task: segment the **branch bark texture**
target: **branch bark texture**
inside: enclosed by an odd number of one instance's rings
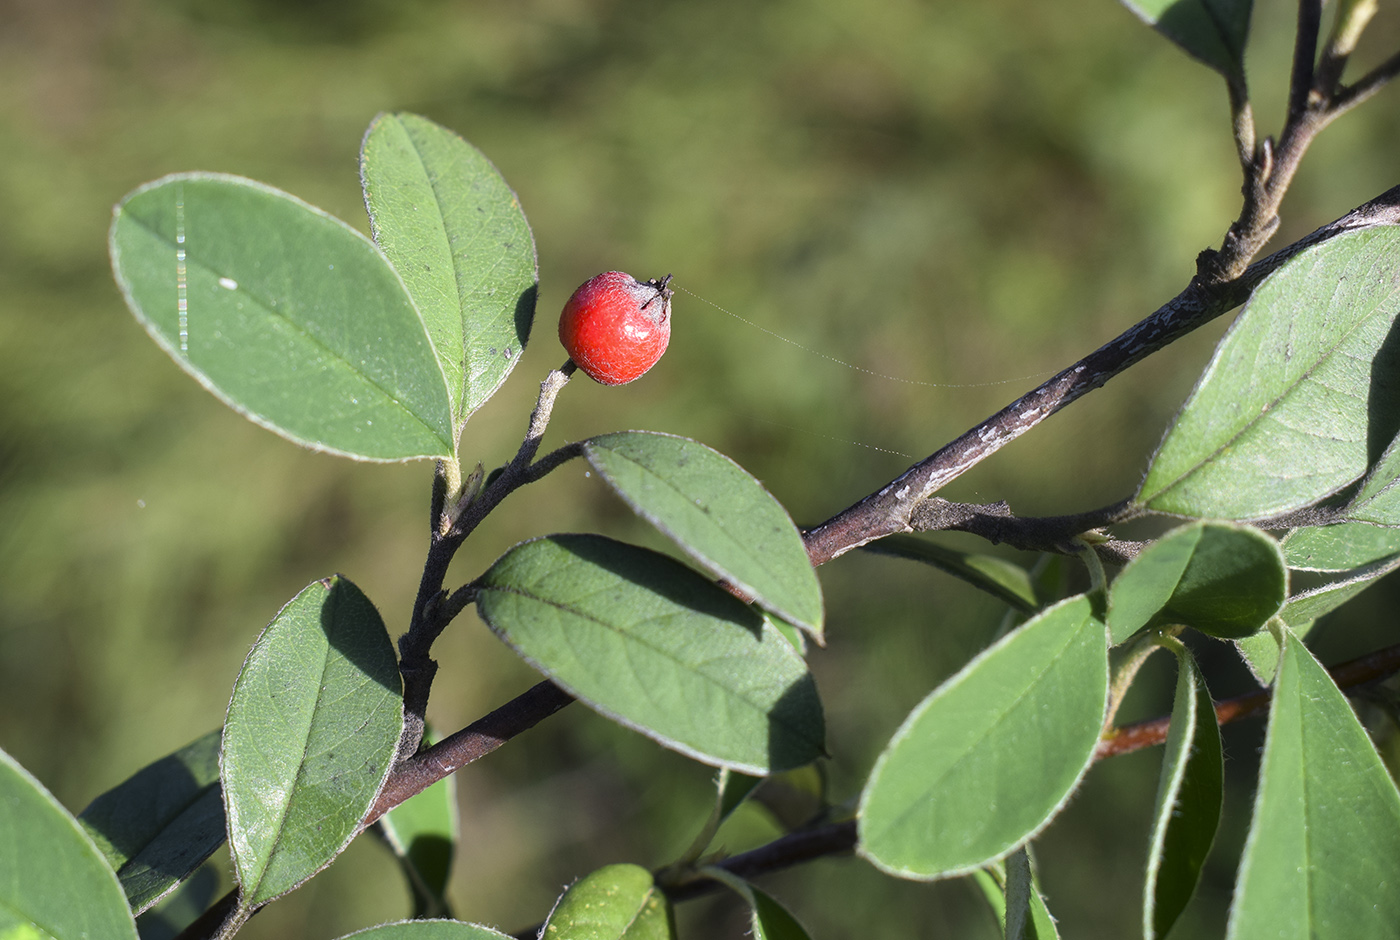
[[[1183,291],[1141,322],[977,425],[876,492],[803,534],[813,565],[819,565],[872,540],[895,533],[914,531],[911,519],[917,507],[939,489],[1050,416],[1143,359],[1243,302],[1265,277],[1305,249],[1341,234],[1379,225],[1400,224],[1400,189],[1399,185],[1299,241],[1254,264],[1234,279],[1218,283],[1199,273]]]

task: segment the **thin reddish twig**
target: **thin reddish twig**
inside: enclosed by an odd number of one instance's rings
[[[1164,743],[1170,727],[1170,715],[1114,728],[1104,737],[1095,754],[1096,761]],[[1400,670],[1400,643],[1333,667],[1327,670],[1340,689],[1347,690],[1390,676]],[[1215,707],[1217,723],[1223,725],[1263,712],[1267,709],[1271,696],[1269,689],[1260,690],[1218,702]]]

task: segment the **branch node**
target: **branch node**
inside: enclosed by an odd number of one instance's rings
[[[1257,173],[1256,186],[1262,189],[1267,186],[1273,175],[1276,149],[1276,144],[1272,136],[1266,136],[1260,143],[1256,160],[1256,169]]]

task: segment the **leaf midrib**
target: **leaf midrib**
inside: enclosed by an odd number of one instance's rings
[[[1360,318],[1322,355],[1307,369],[1272,398],[1251,418],[1217,448],[1189,467],[1174,480],[1148,499],[1148,503],[1161,498],[1181,486],[1205,466],[1233,445],[1243,436],[1257,427],[1264,417],[1274,412],[1277,406],[1297,390],[1299,386],[1325,364],[1330,363],[1343,345],[1360,329],[1378,315],[1384,315],[1385,301],[1395,296],[1397,290],[1393,289],[1383,297],[1376,300],[1371,312]]]
[[[1025,687],[1025,691],[1012,700],[995,715],[981,739],[988,737],[1031,693],[1040,683],[1048,672],[1058,664],[1069,648],[1073,645],[1084,626],[1082,622],[1068,637],[1055,654]],[[919,805],[927,801],[928,796],[957,768],[976,747],[976,743],[967,748],[921,791],[918,800],[911,800],[906,808],[897,815],[891,825],[884,827],[885,833],[903,824]],[[954,692],[972,673],[968,673],[958,680],[957,684],[945,690],[940,699]],[[934,704],[935,699],[920,711],[920,720]]]
[[[468,415],[468,401],[475,377],[471,371],[468,337],[474,340],[490,327],[484,324],[471,332],[463,295],[464,291],[470,296],[479,296],[479,286],[486,281],[489,273],[506,263],[504,251],[489,266],[482,269],[474,285],[464,277],[467,270],[447,233],[447,214],[438,176],[429,172],[416,137],[407,124],[401,121],[405,134],[410,140],[414,154],[435,201],[447,255],[451,262],[457,323],[461,357],[459,361],[461,388],[457,391],[455,403],[461,412],[460,420],[464,421]],[[467,242],[462,248],[463,255],[479,242],[488,222],[497,218],[497,213],[488,199],[488,214],[481,224],[471,231]],[[496,386],[504,382],[502,377]]]
[[[275,830],[277,834],[267,852],[257,880],[258,888],[264,883],[273,860],[282,844],[285,830],[285,822],[290,813],[298,785],[302,780],[309,752],[309,742],[326,688],[325,678],[330,660],[328,653],[331,648],[328,640],[326,647],[327,653],[321,655],[321,668],[318,674],[317,689],[313,707],[310,712],[311,718],[306,727],[306,733],[301,736],[301,753],[296,770],[287,792],[287,799],[282,802]],[[251,896],[257,893],[244,885],[244,897]]]
[[[642,638],[565,604],[534,595],[520,589],[492,584],[483,589],[526,599],[569,614],[606,630],[628,641],[643,647],[680,668],[746,705],[755,713],[771,723],[778,723],[797,733],[801,739],[811,742],[815,741],[805,730],[789,722],[780,720],[771,715],[768,707],[763,706],[729,686],[724,685],[712,677],[684,663],[669,652]],[[655,621],[657,617],[649,617],[637,622],[643,624]],[[608,588],[600,588],[585,597],[605,591]],[[497,630],[504,636],[509,636],[509,631]]]

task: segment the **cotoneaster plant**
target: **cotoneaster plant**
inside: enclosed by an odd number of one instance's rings
[[[539,454],[554,403],[577,366],[605,385],[632,382],[655,364],[669,340],[669,278],[643,282],[613,271],[587,281],[564,306],[559,334],[572,360],[546,376],[518,452],[494,470],[462,473],[463,428],[522,358],[539,291],[534,241],[517,197],[485,157],[449,130],[411,114],[381,114],[363,138],[361,175],[373,239],[292,196],[251,180],[210,173],[178,173],[137,189],[117,206],[110,242],[114,274],[135,316],[178,365],[251,420],[305,446],[366,460],[435,459],[428,546],[418,593],[397,647],[372,600],[343,575],[314,580],[270,621],[241,668],[223,724],[96,798],[77,818],[0,750],[0,934],[138,939],[136,922],[226,843],[234,883],[220,901],[195,884],[155,914],[186,940],[228,940],[253,914],[324,870],[364,829],[376,825],[404,868],[419,918],[351,935],[376,940],[510,940],[496,929],[445,919],[452,846],[461,843],[452,775],[573,702],[717,771],[712,799],[689,808],[697,836],[678,857],[606,865],[579,877],[520,939],[675,940],[675,903],[727,888],[749,908],[751,936],[795,940],[836,936],[828,922],[810,934],[753,880],[827,856],[852,855],[901,880],[976,879],[1004,938],[1058,938],[1032,849],[1101,760],[1164,744],[1148,839],[1126,853],[1142,865],[1141,938],[1169,936],[1308,937],[1323,940],[1400,936],[1400,803],[1392,726],[1383,759],[1347,697],[1364,692],[1373,710],[1400,727],[1396,690],[1375,684],[1400,672],[1400,643],[1327,670],[1309,647],[1315,622],[1400,565],[1400,423],[1392,340],[1400,326],[1400,185],[1261,260],[1287,186],[1315,134],[1400,72],[1400,53],[1345,86],[1345,64],[1377,4],[1337,2],[1332,32],[1319,52],[1321,0],[1300,3],[1288,118],[1276,138],[1256,135],[1243,71],[1249,0],[1158,1],[1133,8],[1226,80],[1246,200],[1218,250],[1202,251],[1189,284],[1158,310],[824,522],[799,529],[759,480],[700,442],[649,430],[605,433]],[[867,765],[871,729],[852,726],[852,696],[869,696],[872,683],[825,689],[841,713],[829,740],[825,705],[809,663],[827,637],[826,608],[814,569],[857,549],[923,562],[980,587],[1007,607],[1004,633],[920,701]],[[1000,448],[1179,337],[1244,305],[1130,496],[1094,510],[1036,519],[1015,515],[1007,503],[954,503],[937,494]],[[553,533],[514,545],[464,583],[448,582],[458,549],[511,493],[578,459],[675,549],[666,553],[593,533]],[[467,608],[544,679],[436,744],[426,731],[436,640]],[[1228,808],[1220,725],[1268,708],[1247,839],[1222,847],[1239,872],[1226,923],[1210,934],[1190,905]],[[1143,662],[1161,650],[1177,665],[1170,716],[1126,725],[1115,717]],[[1219,703],[1220,671],[1197,651],[1230,643],[1260,687]],[[1043,554],[1034,567],[913,536],[955,530]],[[1138,542],[1118,526],[1150,516],[1187,522]],[[1042,844],[1047,873],[1080,862],[1062,844]],[[835,619],[831,633],[859,642],[858,610]],[[836,903],[871,909],[854,880]],[[741,830],[768,841],[729,855]],[[489,860],[494,846],[471,840],[461,848]],[[957,629],[931,604],[931,628]]]
[[[559,324],[560,340],[572,360],[585,374],[604,385],[622,385],[636,380],[652,368],[666,350],[671,332],[670,301],[673,293],[667,286],[672,276],[640,282],[624,272],[610,271],[591,278],[578,288],[564,305]]]

